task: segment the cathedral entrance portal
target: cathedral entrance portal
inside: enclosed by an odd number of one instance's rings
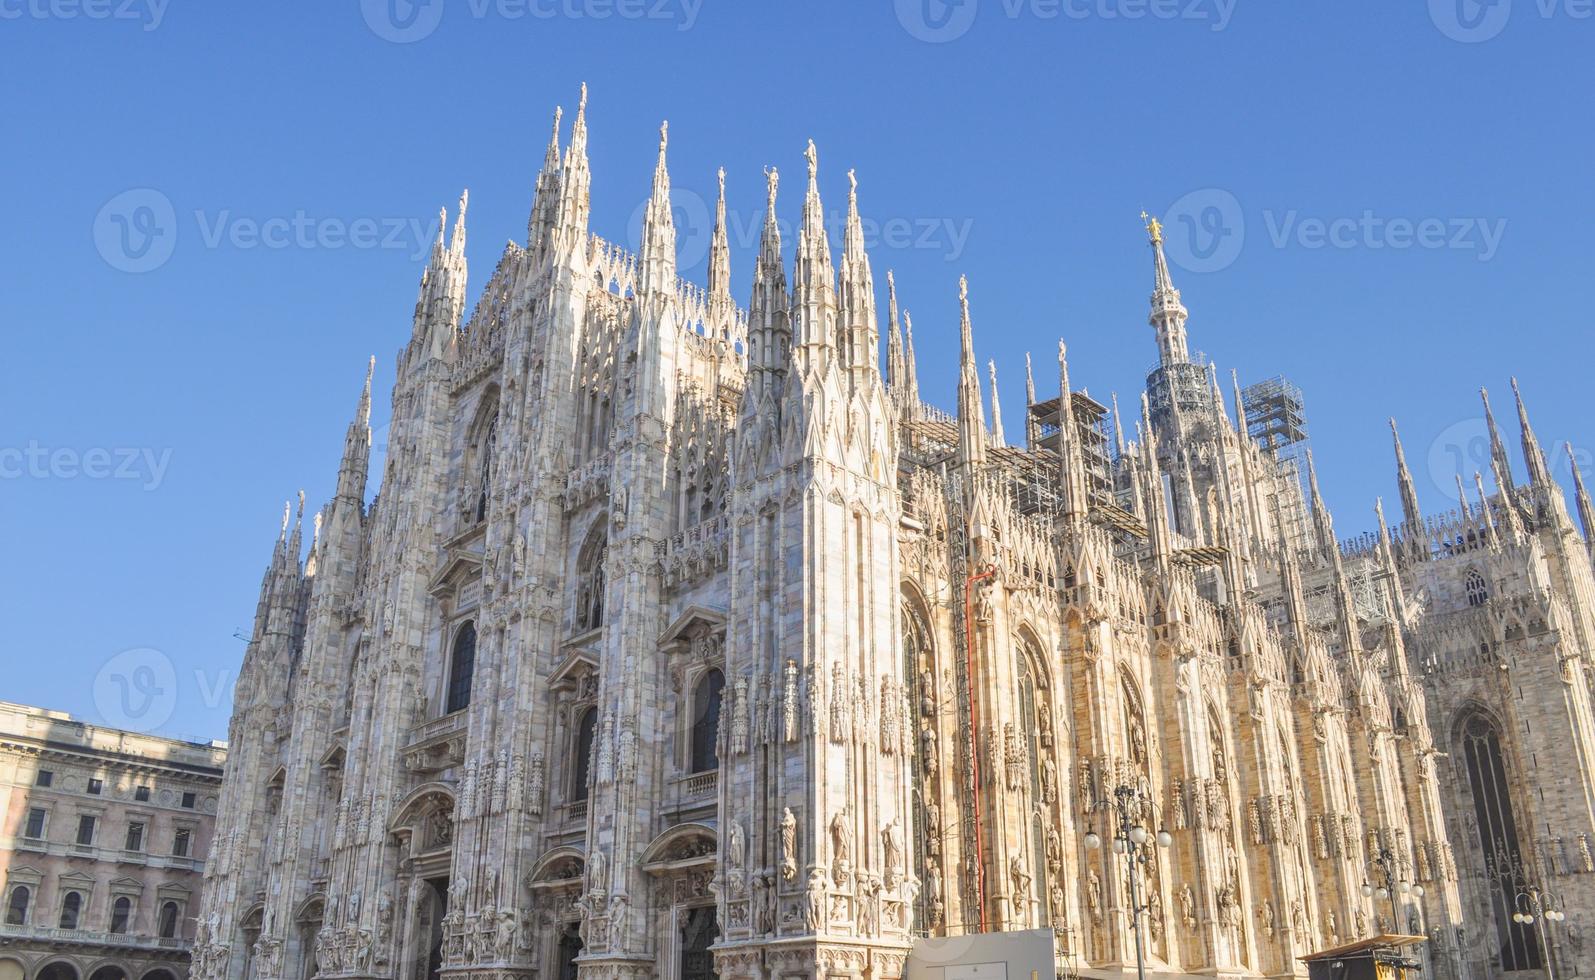
[[[567,925],[561,933],[557,950],[558,954],[556,980],[577,980],[578,970],[576,960],[585,946],[579,935],[579,924],[574,922]]]
[[[425,929],[426,980],[439,980],[442,962],[443,942],[443,915],[446,910],[448,887],[448,878],[427,879],[426,907],[420,923]]]
[[[718,936],[717,914],[714,906],[699,906],[684,911],[682,929],[683,940],[681,958],[680,980],[717,980],[712,953],[708,950]]]

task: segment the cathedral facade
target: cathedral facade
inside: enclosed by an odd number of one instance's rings
[[[1493,486],[1445,517],[1425,516],[1396,438],[1400,516],[1362,538],[1339,539],[1312,471],[1251,436],[1245,399],[1187,347],[1187,313],[1151,221],[1152,323],[1160,354],[1138,409],[1124,415],[1074,386],[1061,342],[1054,398],[1027,376],[1023,438],[1004,435],[995,380],[983,390],[967,284],[958,290],[962,352],[956,412],[921,402],[911,323],[888,272],[882,312],[853,185],[839,263],[833,264],[811,143],[797,241],[781,241],[775,170],[747,307],[732,299],[723,187],[705,287],[678,279],[664,135],[636,255],[590,233],[585,91],[567,144],[557,114],[523,243],[510,243],[468,314],[463,197],[450,236],[434,244],[397,372],[381,491],[368,503],[370,377],[349,428],[334,497],[316,516],[306,559],[301,519],[283,518],[236,691],[224,790],[195,942],[197,980],[696,978],[897,978],[918,938],[1041,928],[1055,933],[1061,972],[1098,976],[1134,968],[1138,948],[1155,975],[1304,976],[1299,955],[1385,932],[1421,936],[1429,976],[1450,979],[1595,971],[1583,908],[1595,894],[1595,724],[1590,695],[1595,596],[1590,557],[1519,403],[1524,483],[1491,419]],[[1157,835],[1144,847],[1092,846],[1131,826]]]

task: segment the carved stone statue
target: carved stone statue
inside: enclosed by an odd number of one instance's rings
[[[746,841],[745,832],[740,821],[733,819],[728,829],[728,843],[726,864],[727,870],[740,870],[745,866],[746,858]]]
[[[827,877],[821,868],[812,868],[809,875],[805,913],[805,924],[810,931],[816,933],[820,932],[826,921],[827,893]]]
[[[845,884],[851,869],[852,830],[848,815],[848,811],[844,809],[836,814],[830,825],[833,855],[832,875],[838,885]]]
[[[904,849],[904,836],[900,819],[895,818],[882,830],[882,840],[885,878],[887,888],[895,888],[903,873]]]
[[[781,853],[781,872],[783,879],[788,880],[795,878],[797,870],[797,821],[791,809],[788,807],[783,809],[780,825]]]

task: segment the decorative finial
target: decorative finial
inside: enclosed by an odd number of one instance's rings
[[[770,211],[774,212],[779,181],[779,176],[778,169],[773,167],[766,167],[764,171],[767,181],[768,206]]]
[[[817,150],[814,142],[811,138],[808,142],[805,153],[808,169],[808,173],[811,181],[817,178]]]
[[[1152,245],[1159,245],[1163,244],[1163,227],[1160,221],[1143,209],[1141,217],[1149,234]]]
[[[582,82],[580,88],[579,111],[584,111],[587,103],[588,90],[586,82]]]
[[[301,489],[298,492],[298,508],[297,515],[299,519],[301,519],[304,511],[305,499],[305,491]]]
[[[660,133],[660,150],[662,154],[668,145],[668,120],[661,122]]]
[[[723,202],[725,197],[725,182],[726,172],[724,167],[720,167],[717,172],[719,195],[721,201]]]
[[[855,197],[857,192],[858,183],[855,170],[850,168],[847,172],[847,174],[850,184],[850,191]]]
[[[968,287],[967,276],[961,274],[959,282],[959,297],[961,302],[967,302],[968,294]]]
[[[285,537],[291,520],[292,508],[291,502],[285,501],[281,526],[281,534]]]

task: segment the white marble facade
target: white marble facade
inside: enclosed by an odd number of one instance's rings
[[[1443,518],[1423,517],[1404,459],[1398,469],[1402,521],[1342,543],[1312,481],[1247,436],[1210,365],[1187,351],[1186,311],[1151,223],[1152,319],[1160,354],[1139,412],[1125,417],[1072,386],[1060,344],[1057,396],[1041,401],[1028,377],[1023,440],[988,422],[966,285],[959,290],[963,353],[956,413],[920,401],[911,324],[887,275],[883,316],[853,189],[838,270],[833,264],[810,144],[798,240],[780,240],[776,172],[768,172],[769,213],[746,308],[732,300],[723,197],[704,288],[677,279],[665,134],[636,256],[590,233],[585,93],[566,145],[557,116],[523,244],[508,244],[473,312],[466,316],[465,200],[424,271],[410,339],[399,355],[381,492],[367,506],[369,380],[305,561],[300,519],[286,520],[267,573],[236,698],[227,774],[203,914],[219,916],[199,980],[356,978],[896,978],[914,936],[1051,927],[1069,967],[1118,968],[1133,961],[1126,878],[1110,854],[1082,846],[1095,804],[1123,783],[1147,787],[1173,840],[1142,877],[1146,947],[1153,972],[1235,977],[1301,975],[1297,955],[1385,930],[1426,934],[1431,977],[1488,977],[1595,969],[1582,941],[1592,874],[1591,559],[1523,416],[1528,482],[1516,484],[1492,419],[1498,490]],[[1531,881],[1559,895],[1570,915],[1550,936],[1512,925],[1501,902]],[[1384,902],[1360,894],[1383,850],[1413,891]]]

